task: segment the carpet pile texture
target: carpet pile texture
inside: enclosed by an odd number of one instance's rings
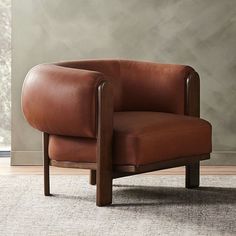
[[[184,188],[184,176],[135,176],[118,179],[113,181],[113,206],[98,208],[95,204],[95,186],[89,185],[87,176],[51,176],[51,191],[54,195],[46,198],[43,194],[43,176],[34,176],[0,176],[0,236],[18,235],[31,236],[62,236],[66,235],[70,236],[79,235],[91,236],[124,235],[130,236],[155,235],[221,235],[236,235],[236,176],[201,176],[201,188],[190,190]]]

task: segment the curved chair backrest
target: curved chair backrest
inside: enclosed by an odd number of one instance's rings
[[[147,62],[123,60],[87,60],[83,61],[75,61],[56,63],[58,65],[66,67],[82,69],[102,72],[108,79],[112,81],[114,97],[114,111],[149,111],[168,112],[178,114],[184,114],[184,99],[186,79],[193,74],[197,74],[193,68],[184,65],[162,64]]]

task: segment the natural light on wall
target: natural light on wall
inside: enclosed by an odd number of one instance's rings
[[[10,101],[11,95],[10,97],[11,63],[11,22],[10,24],[11,16],[10,8],[11,6],[11,0],[0,0],[0,33],[1,31],[0,38],[0,151],[10,150],[10,143],[11,139],[10,132],[10,109],[11,105]]]

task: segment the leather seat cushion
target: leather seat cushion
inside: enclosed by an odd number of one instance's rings
[[[134,165],[138,166],[168,160],[177,159],[183,157],[210,153],[212,148],[211,139],[211,126],[207,121],[198,118],[168,113],[150,112],[115,112],[114,117],[113,157],[113,163],[116,165]],[[51,159],[62,161],[91,162],[96,162],[96,140],[94,139],[74,138],[54,135],[50,135],[49,144],[49,155]]]
[[[52,159],[59,161],[66,161],[85,162],[96,162],[96,139],[88,138],[80,138],[64,136],[54,135],[50,135],[49,138],[49,157]]]
[[[176,159],[181,157],[198,155],[201,154],[206,154],[211,152],[211,125],[206,121],[198,118],[186,116],[167,113],[149,112],[119,112],[115,114],[114,123],[114,128],[115,132],[114,139],[114,145],[113,149],[115,156],[115,163],[121,165],[125,165],[129,164],[134,165],[144,165],[166,160]]]

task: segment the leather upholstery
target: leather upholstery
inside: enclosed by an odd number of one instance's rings
[[[81,69],[98,71],[104,74],[108,80],[111,80],[114,88],[114,111],[148,111],[169,112],[179,114],[184,114],[184,109],[185,83],[187,79],[191,74],[196,73],[193,68],[184,65],[162,64],[147,62],[123,60],[90,60],[86,61],[79,61],[58,63],[57,65],[74,68]]]
[[[49,138],[49,154],[50,158],[59,161],[70,161],[89,162],[96,162],[96,139],[88,138],[80,138],[64,136],[54,135],[50,135]]]
[[[139,62],[123,60],[109,60],[99,61],[94,60],[88,61],[58,63],[54,65],[49,65],[45,64],[34,67],[28,74],[24,83],[22,94],[22,105],[24,114],[29,123],[40,131],[52,134],[96,138],[96,115],[97,111],[96,106],[97,88],[101,81],[107,80],[111,81],[114,92],[114,111],[148,111],[169,112],[179,114],[184,114],[185,81],[194,70],[190,66],[161,64],[146,62]]]
[[[24,83],[22,94],[22,106],[25,117],[31,125],[39,130],[50,134],[49,143],[49,158],[61,161],[96,162],[97,139],[97,87],[105,80],[111,81],[113,87],[114,107],[113,164],[120,165],[143,165],[176,158],[211,153],[211,125],[202,119],[185,116],[186,80],[194,74],[195,82],[199,83],[199,78],[194,69],[188,66],[164,64],[123,60],[90,60],[87,61],[63,62],[51,65],[41,65],[33,68],[28,74]]]
[[[172,114],[168,113],[150,112],[114,112],[114,127],[113,150],[113,164],[120,165],[136,165],[136,166],[154,163],[165,160],[176,159],[181,157],[197,155],[211,153],[211,126],[207,121],[193,117]],[[96,162],[96,142],[92,139],[73,138],[50,135],[49,148],[49,155],[51,159],[68,161],[83,162]]]
[[[25,117],[31,125],[41,131],[51,134],[86,137],[96,137],[97,89],[98,86],[104,79],[101,73],[92,71],[70,69],[53,65],[41,65],[33,68],[28,74],[24,83],[22,93],[22,106]]]
[[[114,117],[114,144],[113,148],[115,164],[123,165],[126,164],[136,165],[136,166],[148,164],[166,160],[175,159],[182,157],[211,153],[211,125],[204,120],[198,118],[166,113],[152,112],[117,112]]]

